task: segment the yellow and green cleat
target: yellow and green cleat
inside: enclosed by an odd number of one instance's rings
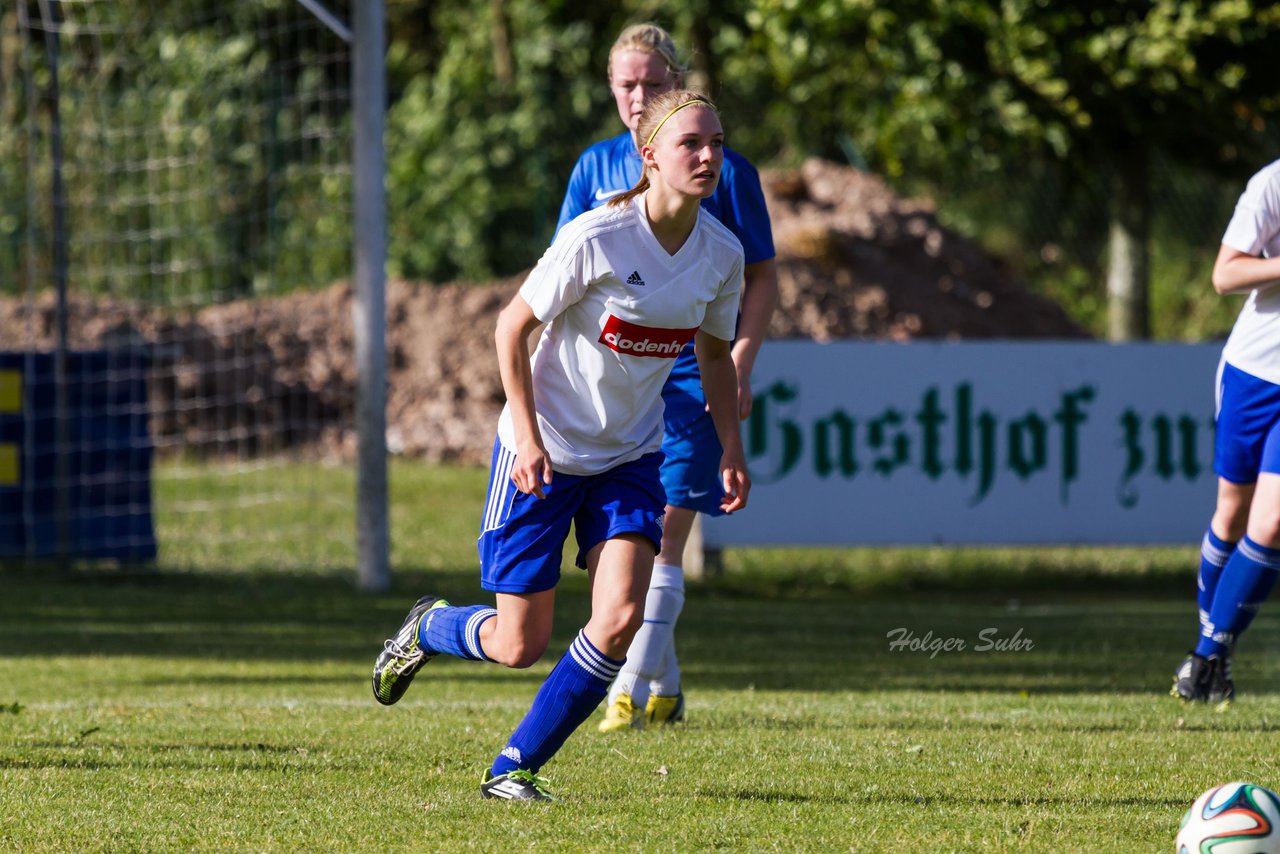
[[[418,629],[424,614],[436,608],[447,607],[449,603],[445,600],[435,596],[424,596],[416,602],[394,637],[385,641],[383,650],[376,659],[372,677],[372,687],[375,698],[383,705],[392,705],[402,697],[417,671],[435,655],[425,652],[418,641]]]
[[[547,791],[549,780],[524,769],[518,769],[493,777],[491,769],[486,769],[480,787],[482,796],[487,799],[525,800],[530,801],[553,801],[557,800]]]

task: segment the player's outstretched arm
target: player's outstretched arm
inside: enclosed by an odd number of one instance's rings
[[[1216,292],[1223,295],[1239,293],[1258,288],[1280,284],[1280,258],[1260,258],[1226,245],[1222,244],[1213,269],[1212,280]]]
[[[747,471],[737,414],[738,392],[737,373],[731,354],[731,343],[699,330],[695,340],[695,348],[705,396],[723,451],[720,467],[724,495],[721,506],[729,514],[746,506],[751,484]]]
[[[528,338],[540,322],[525,299],[517,294],[499,315],[495,336],[501,379],[510,409],[516,442],[516,458],[510,477],[521,492],[544,498],[543,486],[552,482],[552,468],[537,424]]]

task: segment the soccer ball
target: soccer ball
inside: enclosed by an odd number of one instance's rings
[[[1199,796],[1183,817],[1176,840],[1176,854],[1280,854],[1280,796],[1264,787],[1242,782],[1233,782],[1210,789]]]

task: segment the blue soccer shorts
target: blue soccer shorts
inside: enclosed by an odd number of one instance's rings
[[[1215,442],[1215,470],[1219,476],[1234,483],[1247,484],[1256,482],[1259,472],[1280,474],[1280,385],[1265,381],[1224,362],[1221,366],[1218,389],[1217,428]]]
[[[478,544],[483,589],[505,593],[533,593],[551,589],[558,583],[564,545],[572,525],[579,550],[575,562],[579,568],[586,568],[586,554],[600,543],[624,533],[638,533],[651,541],[656,555],[660,548],[665,499],[659,474],[661,454],[651,453],[596,475],[577,476],[554,472],[551,484],[543,486],[544,499],[520,492],[509,477],[516,455],[495,441],[488,493]]]
[[[692,345],[688,345],[682,353],[663,390],[664,418],[663,462],[661,476],[668,504],[714,516],[724,515],[721,504],[724,493],[720,475],[720,463],[723,453],[711,416],[707,411]]]

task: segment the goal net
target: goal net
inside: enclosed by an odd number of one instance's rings
[[[347,0],[137,0],[17,0],[0,11],[0,484],[0,558],[104,558],[208,569],[351,567],[354,561],[354,368],[351,356],[352,180],[349,7]]]

